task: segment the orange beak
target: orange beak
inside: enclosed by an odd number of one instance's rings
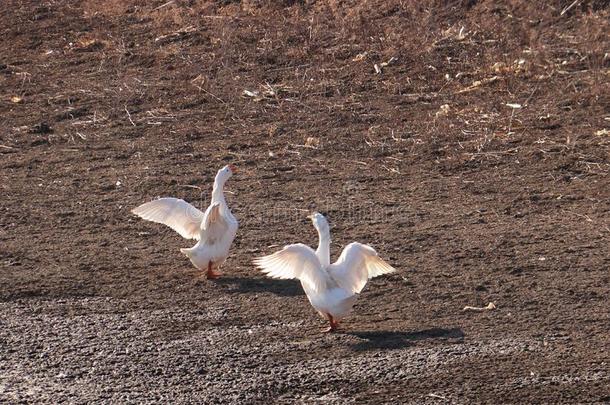
[[[237,167],[235,165],[231,164],[228,165],[228,166],[232,173],[237,173]]]

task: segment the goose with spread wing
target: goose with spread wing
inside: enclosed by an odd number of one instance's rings
[[[314,213],[310,218],[319,235],[319,244],[316,251],[304,244],[299,243],[286,246],[281,250],[273,254],[255,259],[254,263],[269,277],[281,279],[298,279],[302,286],[311,304],[321,316],[329,321],[330,326],[326,331],[335,331],[340,320],[350,313],[358,295],[363,289],[369,279],[395,271],[395,269],[381,259],[373,248],[367,245],[356,242],[351,243],[346,246],[335,263],[330,264],[330,234],[329,225],[326,219],[322,214]]]
[[[219,170],[215,178],[212,194],[211,203],[204,213],[182,199],[168,197],[159,199],[143,204],[132,210],[134,214],[146,220],[163,224],[168,226],[180,234],[183,238],[197,240],[196,246],[180,249],[191,261],[194,266],[200,270],[205,271],[208,279],[214,279],[219,277],[220,273],[216,271],[224,262],[228,256],[229,249],[236,235],[238,223],[226,203],[224,195],[224,185],[236,170],[235,165],[227,165]]]

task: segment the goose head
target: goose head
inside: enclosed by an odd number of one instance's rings
[[[320,234],[328,234],[330,233],[329,226],[328,222],[325,216],[317,212],[314,212],[313,214],[308,217],[312,220],[313,225]]]
[[[229,164],[220,169],[217,173],[216,178],[216,182],[222,184],[224,184],[233,174],[237,172],[237,170],[235,166],[231,164]]]

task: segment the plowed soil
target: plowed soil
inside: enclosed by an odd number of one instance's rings
[[[0,12],[0,402],[5,403],[487,403],[606,403],[610,401],[610,176],[610,9],[606,1],[337,1],[215,1],[160,0],[66,1],[4,0]],[[372,280],[337,334],[321,334],[324,323],[310,306],[298,282],[265,279],[251,264],[252,258],[293,242],[316,243],[316,233],[305,217],[313,209],[327,213],[332,225],[333,257],[351,240],[371,244],[399,272]],[[193,245],[165,226],[146,222],[129,214],[133,207],[160,196],[175,196],[205,208],[215,172],[229,161],[240,169],[229,182],[227,199],[241,226],[219,281],[203,280],[178,248]],[[463,311],[465,306],[485,307],[493,302],[495,310]]]

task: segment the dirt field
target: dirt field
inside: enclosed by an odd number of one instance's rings
[[[160,402],[167,403],[610,403],[610,55],[610,8],[605,1],[518,1],[253,1],[66,1],[4,0],[0,14],[0,403]],[[252,258],[293,242],[317,243],[315,231],[304,217],[314,209],[326,212],[331,220],[334,258],[345,243],[356,240],[373,245],[399,272],[371,281],[338,334],[320,334],[324,323],[309,305],[298,283],[265,279],[250,265]],[[228,201],[241,226],[220,281],[203,281],[178,248],[192,245],[168,228],[133,217],[129,209],[159,196],[176,196],[204,207],[217,169],[232,161],[241,171],[228,182]],[[491,301],[498,307],[493,311],[463,312],[465,305],[484,306]]]

